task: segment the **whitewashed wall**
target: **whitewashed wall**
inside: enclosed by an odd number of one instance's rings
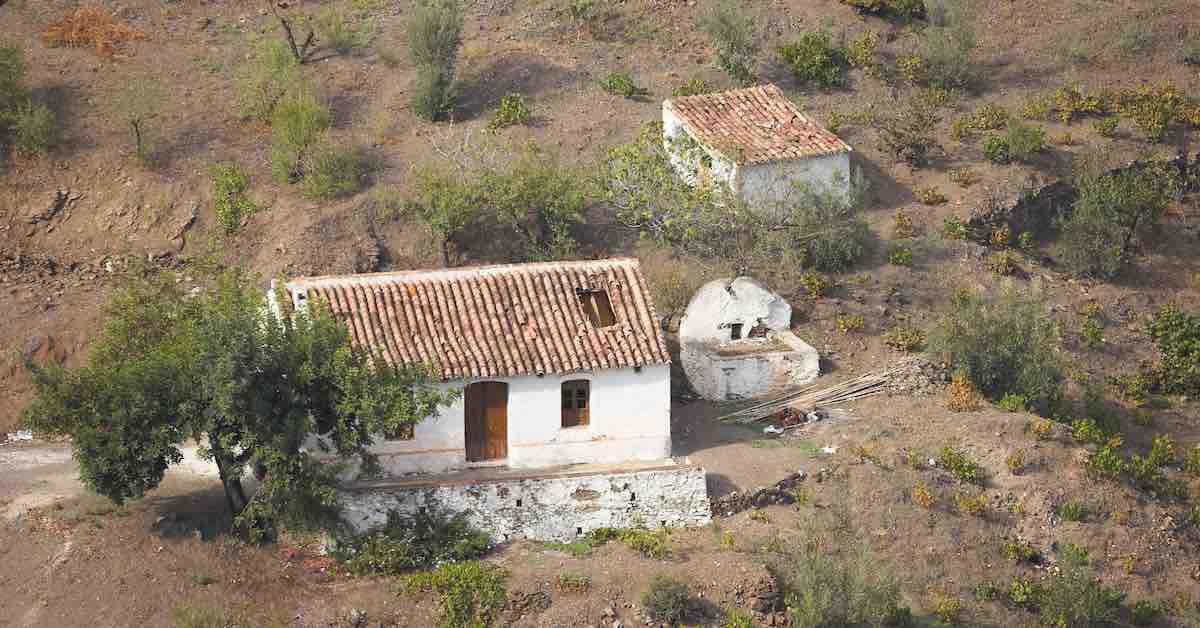
[[[637,370],[631,368],[569,374],[490,379],[508,383],[508,467],[527,468],[579,463],[612,463],[666,459],[670,456],[670,365],[653,365]],[[378,440],[372,448],[388,475],[424,472],[442,472],[467,467],[465,455],[464,399],[460,396],[455,403],[416,426],[413,440]],[[590,381],[590,425],[564,429],[561,425],[561,382],[585,378]],[[463,382],[450,384],[461,389]]]
[[[465,513],[473,525],[490,533],[500,542],[522,538],[550,541],[568,541],[601,527],[627,528],[640,525],[648,528],[700,526],[711,521],[704,469],[686,464],[665,465],[654,469],[616,473],[528,478],[468,484],[342,491],[343,518],[359,532],[382,525],[391,509],[411,516],[422,508],[435,508],[444,512]]]
[[[796,185],[804,185],[818,191],[828,190],[847,199],[851,177],[849,152],[840,153],[797,160],[778,161],[755,165],[739,166],[720,153],[701,146],[702,151],[712,160],[710,175],[712,183],[721,183],[741,199],[755,205],[770,207],[787,202],[797,196]],[[698,159],[679,154],[673,144],[682,136],[689,133],[665,100],[663,108],[663,126],[664,144],[670,156],[670,161],[681,178],[693,185],[697,184]]]
[[[849,152],[797,160],[779,161],[741,167],[736,171],[734,189],[741,199],[755,205],[769,205],[786,201],[796,197],[797,185],[806,185],[817,191],[828,190],[843,198],[848,197],[850,178]]]

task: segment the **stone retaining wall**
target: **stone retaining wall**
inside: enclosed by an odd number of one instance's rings
[[[344,517],[359,532],[382,525],[390,509],[411,515],[423,507],[452,512],[465,512],[474,526],[492,533],[495,540],[501,542],[522,538],[566,542],[600,527],[624,528],[642,525],[648,528],[700,526],[711,521],[704,469],[681,464],[638,471],[489,480],[471,484],[382,487],[343,491]]]

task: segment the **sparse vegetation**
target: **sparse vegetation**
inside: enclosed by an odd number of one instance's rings
[[[1022,396],[1031,410],[1044,414],[1057,407],[1064,378],[1056,351],[1060,343],[1056,327],[1042,313],[1036,291],[1024,293],[1007,284],[993,299],[965,291],[956,295],[933,340],[933,347],[948,358],[955,370],[970,381],[989,398],[997,400],[1010,393]]]
[[[865,325],[865,318],[860,314],[840,314],[835,319],[835,326],[838,331],[843,334],[847,334],[861,331]]]
[[[908,267],[912,265],[913,261],[913,252],[909,247],[901,245],[895,245],[888,251],[888,261],[891,265]]]
[[[1167,393],[1193,394],[1200,390],[1200,314],[1189,313],[1175,305],[1167,304],[1158,310],[1148,325],[1148,331],[1158,351],[1160,385]]]
[[[983,486],[985,475],[983,468],[969,456],[967,452],[963,450],[944,446],[939,453],[937,460],[940,467],[944,469],[961,482]]]
[[[925,205],[936,206],[947,202],[947,197],[934,187],[925,187],[914,190],[914,194],[918,201]]]
[[[492,548],[492,542],[489,535],[472,527],[467,521],[464,513],[453,514],[422,510],[412,516],[405,516],[395,511],[388,512],[386,523],[378,529],[359,535],[339,540],[332,554],[352,573],[358,575],[398,575],[405,572],[480,558]]]
[[[937,499],[927,485],[923,483],[919,483],[911,488],[911,496],[913,503],[927,510],[933,509],[937,503]]]
[[[804,32],[796,42],[781,47],[778,51],[779,57],[801,83],[813,83],[824,88],[830,88],[842,85],[845,81],[848,62],[845,50],[833,46],[831,36],[826,30]]]
[[[933,133],[941,119],[936,106],[924,98],[917,96],[910,96],[906,102],[894,109],[892,113],[883,115],[878,118],[878,125],[881,141],[888,152],[896,158],[906,162],[915,167],[920,167],[926,164],[930,153],[939,147]]]
[[[907,326],[897,326],[890,330],[886,335],[883,342],[894,349],[905,352],[915,352],[919,351],[924,347],[926,340],[926,335],[924,331],[918,328]]]
[[[707,94],[715,91],[707,82],[700,78],[692,78],[675,88],[672,92],[672,97],[682,97]]]
[[[1063,503],[1058,506],[1057,511],[1058,515],[1063,519],[1067,521],[1078,522],[1084,520],[1088,512],[1087,508],[1082,502],[1071,500]]]
[[[432,571],[407,576],[403,581],[404,589],[410,591],[425,591],[437,594],[441,611],[440,628],[460,628],[466,626],[482,628],[489,626],[498,618],[507,598],[504,582],[509,574],[506,570],[493,564],[476,561],[443,565]]]
[[[656,622],[674,625],[684,618],[689,609],[691,595],[687,584],[669,576],[660,574],[653,577],[642,597],[641,604],[649,618]]]
[[[641,97],[649,93],[645,89],[637,85],[629,74],[620,72],[608,74],[600,83],[601,88],[607,93],[613,95],[619,95],[625,98],[631,99]]]
[[[753,33],[754,25],[752,19],[742,13],[734,2],[720,2],[701,19],[700,27],[710,38],[716,54],[715,63],[736,82],[744,86],[750,86],[757,80],[754,67],[758,46]]]
[[[435,121],[443,119],[453,112],[456,102],[455,74],[462,37],[463,18],[458,0],[421,0],[414,11],[407,28],[407,38],[410,58],[417,69],[417,78],[410,104],[415,112],[426,119]]]
[[[240,227],[243,221],[257,211],[257,206],[246,196],[250,179],[237,162],[227,162],[213,166],[210,173],[214,212],[221,227],[228,234],[236,232]]]

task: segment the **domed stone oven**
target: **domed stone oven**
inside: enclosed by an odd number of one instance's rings
[[[814,348],[792,333],[790,327],[792,308],[783,298],[752,278],[739,277],[735,279],[721,279],[707,283],[692,297],[680,324],[679,335],[682,367],[696,392],[705,399],[718,401],[748,399],[767,396],[814,381],[819,376],[819,354]]]

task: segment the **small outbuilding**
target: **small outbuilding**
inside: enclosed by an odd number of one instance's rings
[[[769,205],[786,202],[795,195],[798,186],[808,186],[816,191],[831,191],[844,197],[848,192],[850,181],[850,146],[801,111],[773,84],[716,93],[673,98],[663,103],[663,124],[664,142],[675,168],[682,178],[693,184],[724,184],[735,195],[748,203]]]
[[[750,277],[739,277],[733,280],[721,279],[707,283],[693,296],[681,321],[679,332],[681,364],[694,390],[704,398],[716,401],[748,399],[770,395],[814,381],[819,375],[819,353],[790,331],[792,307],[781,297]]]

